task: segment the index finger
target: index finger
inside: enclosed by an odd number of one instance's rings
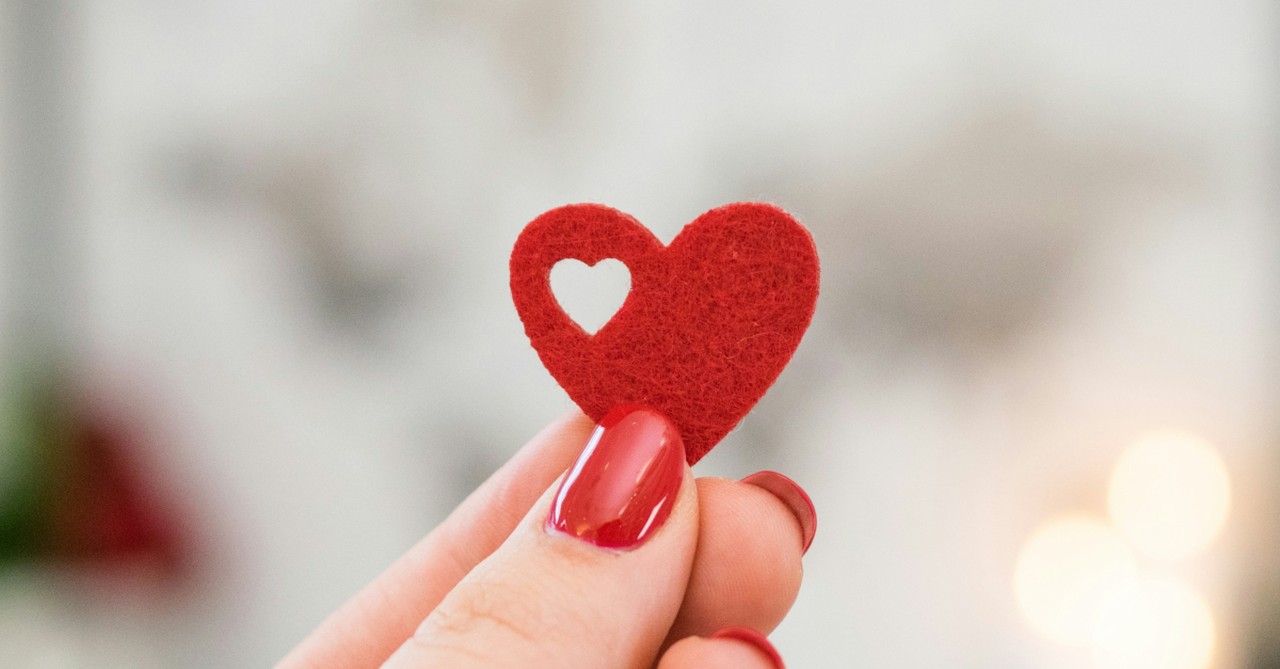
[[[595,424],[576,409],[541,431],[485,482],[440,525],[335,612],[277,665],[278,669],[353,669],[379,666],[402,644],[422,621],[470,570],[500,546],[544,491],[574,461]]]

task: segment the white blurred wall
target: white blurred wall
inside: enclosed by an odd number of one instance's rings
[[[1280,565],[1257,551],[1278,546],[1262,519],[1275,518],[1277,292],[1275,14],[1266,2],[711,3],[527,2],[136,2],[74,3],[66,24],[74,62],[71,188],[78,348],[93,382],[127,396],[160,435],[149,455],[197,515],[203,575],[179,601],[121,616],[67,604],[76,596],[35,576],[6,595],[44,614],[0,616],[0,642],[48,665],[232,667],[267,665],[429,528],[473,485],[569,403],[528,346],[507,294],[506,255],[524,222],[559,203],[598,200],[634,214],[667,241],[699,212],[730,201],[765,198],[790,209],[814,232],[823,259],[823,294],[814,327],[775,389],[699,470],[734,476],[774,467],[810,489],[822,518],[799,602],[774,638],[793,667],[1081,667],[1081,657],[1037,638],[1018,613],[1010,585],[1020,542],[1045,518],[1070,511],[1105,513],[1106,473],[1125,444],[1147,429],[1178,426],[1217,444],[1237,484],[1234,513],[1216,553],[1184,568],[1220,616],[1219,667],[1244,666],[1252,590]],[[1,240],[22,223],[5,220]]]

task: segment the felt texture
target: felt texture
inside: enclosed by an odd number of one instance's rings
[[[510,260],[510,282],[514,303],[530,340],[547,369],[585,413],[597,421],[619,404],[643,404],[665,413],[681,431],[690,465],[698,461],[735,427],[772,384],[792,356],[812,318],[819,287],[819,263],[813,240],[807,231],[781,208],[761,203],[736,203],[713,209],[687,225],[667,247],[630,215],[598,204],[576,204],[553,209],[530,222],[517,239]],[[631,290],[617,313],[592,336],[565,315],[551,291],[550,270],[559,260],[576,259],[590,266],[609,257],[625,263],[631,275]]]

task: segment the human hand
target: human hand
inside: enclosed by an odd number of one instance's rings
[[[766,669],[783,665],[764,635],[781,621],[796,597],[801,579],[801,557],[812,539],[816,521],[812,505],[800,487],[779,474],[765,471],[742,480],[692,477],[676,427],[655,411],[633,408],[615,410],[597,426],[577,411],[543,430],[424,539],[330,617],[277,666],[282,669],[553,667],[557,669]]]

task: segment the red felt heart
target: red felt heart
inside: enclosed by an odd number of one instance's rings
[[[551,210],[529,223],[516,241],[510,262],[512,296],[526,332],[546,367],[583,411],[597,421],[618,404],[643,404],[661,411],[680,428],[690,465],[700,459],[746,415],[786,366],[811,320],[818,291],[819,271],[817,252],[809,233],[782,209],[763,203],[737,203],[710,210],[688,225],[666,248],[642,224],[622,212],[597,204],[570,205]],[[592,265],[608,257],[622,261],[631,273],[631,290],[617,314],[591,336],[564,314],[550,289],[549,271],[560,260],[573,259]]]

